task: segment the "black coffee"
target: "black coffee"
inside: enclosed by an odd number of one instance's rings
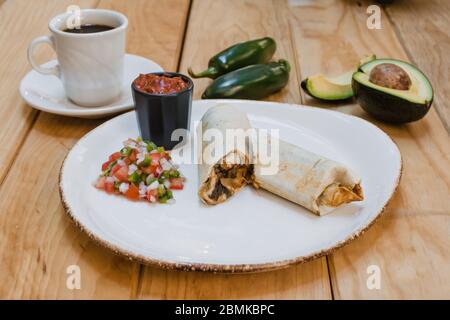
[[[95,33],[102,32],[114,29],[116,27],[106,26],[108,25],[89,24],[84,24],[86,25],[82,25],[78,28],[68,28],[64,30],[64,32],[82,34]]]

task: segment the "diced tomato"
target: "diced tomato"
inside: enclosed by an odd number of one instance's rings
[[[155,174],[158,168],[158,166],[154,166],[153,165],[146,167],[142,167],[141,170],[146,173],[149,174]]]
[[[134,185],[135,184],[130,184],[128,189],[125,194],[126,197],[131,200],[138,200],[139,198],[139,188]]]
[[[152,189],[154,190],[148,190],[146,196],[147,200],[151,202],[156,202],[158,199],[158,194],[157,189]],[[152,199],[152,196],[154,198]],[[151,201],[153,200],[154,200],[155,201]]]
[[[115,165],[111,168],[110,174],[111,176],[115,174],[121,167],[121,166],[117,164]]]
[[[107,193],[114,193],[115,191],[114,186],[114,182],[105,181],[105,189]]]
[[[151,166],[159,166],[161,155],[160,153],[153,153],[149,154],[149,155],[151,159]]]
[[[122,166],[114,173],[114,177],[116,177],[119,181],[123,182],[127,182],[128,180],[128,166]]]
[[[104,176],[101,177],[100,176],[96,182],[96,183],[95,187],[102,190],[105,189],[105,185],[106,177],[102,177]]]
[[[168,152],[164,152],[160,155],[167,160],[170,160],[171,158]]]
[[[109,161],[111,162],[116,160],[122,157],[122,154],[120,152],[116,152],[112,154],[109,157]]]
[[[108,162],[104,162],[102,165],[101,170],[104,171],[106,170],[110,163],[110,161],[106,161]]]
[[[137,159],[137,153],[138,153],[136,149],[133,149],[129,157],[129,158],[131,162],[135,162]]]
[[[144,162],[137,163],[137,159],[140,154],[141,147],[137,141],[130,139],[125,143],[125,147],[119,152],[112,153],[109,157],[107,161],[102,164],[102,172],[108,171],[108,175],[100,176],[95,183],[95,187],[105,191],[110,194],[121,194],[119,187],[121,183],[127,184],[128,188],[123,188],[125,198],[132,200],[138,200],[145,198],[151,203],[159,202],[164,203],[170,198],[172,198],[172,191],[165,189],[168,187],[175,190],[180,190],[184,188],[184,178],[170,178],[169,183],[165,182],[169,177],[175,177],[179,176],[178,172],[173,172],[167,168],[168,174],[163,170],[167,166],[162,162],[171,160],[170,151],[165,151],[163,147],[157,147],[153,153],[143,152]],[[139,186],[135,185],[141,180],[145,183],[148,181],[152,183],[155,179],[164,180],[166,186],[161,186],[156,189],[147,191],[145,197],[140,192]],[[129,166],[136,165],[139,171],[129,176]],[[164,171],[164,177],[160,177]]]
[[[184,179],[182,178],[171,178],[170,181],[170,189],[177,190],[182,190],[184,187]]]

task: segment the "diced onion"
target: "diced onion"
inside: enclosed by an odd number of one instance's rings
[[[164,186],[168,189],[170,188],[171,184],[169,180],[165,180],[164,182]]]
[[[131,164],[128,169],[128,175],[131,175],[132,174],[138,169],[136,165],[132,164]]]
[[[156,180],[150,184],[147,189],[149,190],[153,190],[158,188],[159,184],[160,183]]]
[[[132,147],[132,148],[136,147],[136,143],[135,141],[131,139],[127,139],[127,140],[123,142],[124,146],[128,147]]]
[[[121,193],[125,193],[127,192],[129,188],[129,184],[127,183],[121,183],[119,186],[119,190]]]
[[[143,153],[138,153],[137,156],[137,163],[140,163],[144,161],[145,159],[145,154]]]
[[[147,191],[147,187],[144,182],[140,182],[139,187],[139,194],[141,195],[145,195]]]
[[[106,177],[106,178],[105,182],[112,183],[116,182],[115,181],[115,178],[113,177]]]
[[[148,175],[146,179],[146,183],[149,185],[152,179],[154,179],[154,175],[153,174],[149,174],[151,175]]]
[[[169,161],[168,162],[165,158],[161,158],[160,160],[160,164],[163,170],[169,170],[173,167],[172,166]]]

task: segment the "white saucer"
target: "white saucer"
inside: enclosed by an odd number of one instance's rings
[[[20,93],[23,99],[31,106],[39,110],[55,114],[84,118],[99,118],[125,111],[133,108],[133,102],[131,90],[131,83],[140,73],[161,72],[163,71],[162,67],[153,61],[136,55],[126,54],[125,57],[124,83],[120,99],[115,102],[108,105],[97,107],[82,107],[67,99],[61,82],[57,77],[53,76],[43,75],[33,70],[28,73],[22,80],[20,84]],[[56,59],[43,64],[44,67],[50,67],[56,64]]]

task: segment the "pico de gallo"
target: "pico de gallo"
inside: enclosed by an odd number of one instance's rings
[[[101,168],[102,173],[96,181],[95,187],[110,194],[121,194],[131,200],[141,200],[148,201],[152,203],[174,203],[173,190],[183,190],[185,179],[175,165],[171,161],[170,153],[152,142],[138,139],[129,139],[124,142],[124,146],[121,150],[110,155],[107,161],[103,163]]]

